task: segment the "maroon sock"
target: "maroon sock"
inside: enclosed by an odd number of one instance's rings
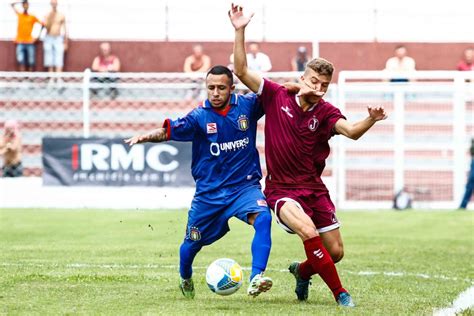
[[[298,270],[299,276],[304,280],[308,280],[310,279],[312,275],[316,274],[314,271],[312,266],[309,260],[305,260],[305,261],[300,263]]]
[[[324,247],[320,236],[317,236],[310,239],[304,241],[305,250],[308,260],[312,267],[314,272],[319,274],[322,279],[326,283],[333,293],[334,297],[337,297],[338,294],[342,292],[346,292],[341,283],[336,269],[333,261],[330,255]]]

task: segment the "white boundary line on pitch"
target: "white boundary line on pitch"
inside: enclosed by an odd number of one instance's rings
[[[101,264],[79,263],[62,264],[48,263],[34,263],[30,262],[26,263],[14,263],[2,262],[0,266],[21,266],[46,267],[55,267],[78,268],[78,269],[85,268],[116,269],[172,269],[179,270],[179,265],[169,265],[147,264],[142,265],[138,264]],[[380,272],[376,271],[359,271],[359,272],[347,270],[341,270],[342,273],[352,274],[362,276],[370,276],[381,275],[391,277],[415,277],[425,279],[436,279],[450,281],[462,281],[474,284],[474,280],[467,278],[463,279],[456,277],[450,277],[442,275],[431,275],[420,273],[412,273],[389,271],[384,271]],[[268,269],[265,271],[274,272],[288,272],[288,269]],[[193,266],[193,270],[204,270],[208,267],[198,266]],[[251,267],[242,267],[243,270],[250,271]]]
[[[435,310],[433,313],[434,316],[454,316],[463,311],[474,307],[474,286],[471,287],[464,291],[455,299],[450,307]]]

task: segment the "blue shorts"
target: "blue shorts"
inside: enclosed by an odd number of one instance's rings
[[[261,189],[260,185],[253,185],[231,192],[227,195],[211,196],[211,195],[195,197],[188,214],[188,219],[185,240],[199,242],[202,246],[211,244],[221,238],[229,231],[228,220],[232,217],[236,217],[244,222],[248,223],[248,215],[252,213],[270,212]]]
[[[31,43],[31,44],[18,43],[16,47],[16,56],[17,62],[19,65],[28,66],[32,67],[35,66],[35,61],[36,55],[35,44]]]

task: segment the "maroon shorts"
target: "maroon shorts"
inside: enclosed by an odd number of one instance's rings
[[[295,233],[282,222],[279,216],[279,210],[285,202],[289,201],[293,202],[305,213],[310,217],[318,230],[318,232],[322,233],[336,229],[340,227],[340,224],[336,216],[335,206],[334,205],[330,198],[329,193],[325,192],[318,192],[311,189],[299,189],[277,188],[266,188],[265,191],[266,199],[269,206],[274,212],[276,216],[277,222],[283,229],[290,233]]]

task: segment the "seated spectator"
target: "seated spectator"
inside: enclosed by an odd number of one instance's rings
[[[397,76],[389,80],[392,82],[406,82],[410,81],[403,75],[408,72],[415,71],[415,60],[407,55],[407,51],[406,46],[400,45],[395,48],[394,55],[396,55],[387,60],[385,70],[395,74]]]
[[[203,49],[204,48],[200,45],[193,46],[193,52],[191,56],[186,57],[183,68],[184,68],[184,72],[188,73],[195,72],[206,72],[210,69],[211,65],[211,61],[210,57],[204,54]]]
[[[297,51],[296,55],[291,61],[291,70],[294,71],[303,72],[305,69],[306,65],[309,60],[306,47],[302,46],[300,46]]]
[[[272,69],[272,65],[269,57],[265,54],[261,52],[260,53],[260,48],[258,43],[253,42],[249,44],[249,49],[247,55],[247,63],[248,69],[255,71],[262,72],[268,72]]]
[[[39,39],[33,38],[32,34],[33,28],[36,23],[42,25],[41,32],[43,28],[43,25],[37,17],[28,13],[29,5],[28,0],[11,3],[11,6],[15,12],[18,18],[17,30],[17,34],[15,38],[16,48],[16,60],[19,71],[34,71],[36,59],[36,49],[35,45]],[[22,4],[22,11],[17,8],[16,4]]]
[[[118,57],[112,54],[111,50],[111,46],[109,43],[105,42],[100,44],[100,54],[94,58],[92,65],[92,71],[102,73],[115,73],[120,71],[121,65],[120,61]],[[117,78],[113,76],[109,77],[105,76],[101,76],[99,77],[95,77],[91,79],[92,82],[96,82],[110,84],[110,83],[114,84],[117,80]],[[108,90],[107,94],[108,94],[114,99],[118,96],[118,91],[116,87],[113,87]],[[97,94],[97,89],[92,89],[92,94]]]
[[[10,120],[5,122],[4,129],[4,133],[0,140],[0,153],[3,157],[3,164],[2,171],[3,177],[19,177],[23,175],[23,169],[21,161],[22,159],[21,151],[22,145],[20,132],[18,123],[14,120]]]
[[[474,49],[472,48],[466,48],[463,55],[463,59],[459,62],[457,66],[457,70],[462,71],[474,71],[474,65],[473,61],[474,57]]]

